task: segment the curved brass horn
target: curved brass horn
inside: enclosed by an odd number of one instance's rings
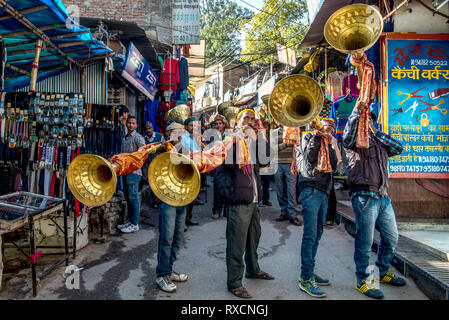
[[[223,114],[227,121],[228,121],[231,128],[234,128],[236,122],[237,116],[241,108],[229,106],[231,107],[228,107],[223,110]]]
[[[325,37],[328,43],[337,50],[343,53],[355,55],[360,54],[367,50],[375,44],[383,31],[383,21],[382,16],[378,10],[371,6],[363,4],[354,4],[342,8],[334,13],[327,21],[324,30]]]
[[[173,206],[184,206],[195,200],[200,190],[201,181],[199,172],[197,167],[192,160],[181,154],[172,152],[167,152],[159,155],[152,160],[148,170],[148,180],[150,187],[156,196],[163,202]]]
[[[320,85],[313,79],[304,75],[292,75],[284,78],[276,84],[270,96],[269,103],[269,109],[272,116],[277,123],[287,127],[301,127],[313,121],[320,114],[323,104],[324,98]]]
[[[189,118],[190,118],[190,107],[185,104],[181,104],[171,109],[166,113],[165,118],[166,122],[173,120],[181,121],[182,123]]]
[[[102,205],[110,200],[115,192],[117,181],[117,166],[105,159],[99,156],[90,154],[82,154],[73,159],[68,169],[67,176],[68,185],[75,198],[85,205],[94,207]]]

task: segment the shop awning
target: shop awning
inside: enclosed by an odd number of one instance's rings
[[[257,92],[254,93],[248,94],[247,94],[241,97],[234,105],[237,107],[243,106],[246,105],[249,107],[251,107],[257,104]]]
[[[309,29],[303,40],[297,48],[305,48],[314,47],[326,42],[323,31],[327,20],[334,12],[343,7],[354,3],[354,0],[323,0],[321,6],[317,12],[315,17],[311,24]]]
[[[7,49],[7,62],[5,72],[5,90],[11,90],[29,85],[30,81],[30,74],[35,55],[35,47],[37,39],[43,39],[42,49],[39,60],[39,66],[38,81],[63,72],[71,68],[81,68],[85,65],[100,59],[113,55],[113,51],[102,42],[95,39],[88,28],[83,27],[71,19],[64,5],[58,0],[0,0],[0,34]]]

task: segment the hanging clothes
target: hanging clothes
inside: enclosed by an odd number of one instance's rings
[[[160,130],[157,119],[157,115],[160,101],[156,99],[152,100],[154,101],[148,100],[145,101],[145,107],[144,122],[145,124],[148,120],[151,124],[152,122],[154,132],[160,132]]]
[[[189,68],[187,59],[183,57],[181,57],[179,61],[179,70],[180,80],[177,89],[179,91],[187,90],[189,83],[189,73],[188,68]]]
[[[350,88],[349,89],[352,95],[353,94],[359,95],[361,91],[357,88],[358,78],[356,75],[348,75],[347,77],[346,75],[343,81],[343,94],[346,94],[346,89]]]
[[[348,121],[348,119],[352,112],[355,106],[358,96],[352,95],[353,96],[348,98],[344,97],[333,103],[333,109],[332,113],[336,120],[336,137],[339,142],[341,142],[344,129]]]
[[[172,91],[176,91],[177,89],[178,83],[180,82],[179,65],[177,60],[173,58],[169,57],[171,58],[166,58],[164,61],[164,65],[163,70],[161,74],[160,85],[160,90],[163,91],[171,89]]]
[[[343,89],[343,81],[344,79],[347,75],[347,73],[340,71],[336,71],[328,74],[328,83],[332,100],[336,97],[344,94]]]

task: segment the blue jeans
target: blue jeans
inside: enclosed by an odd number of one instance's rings
[[[296,214],[295,205],[296,207],[296,184],[297,176],[290,173],[290,168],[291,164],[280,163],[277,170],[275,174],[275,179],[277,194],[278,201],[281,208],[281,215],[283,216],[287,215],[291,219],[295,218]]]
[[[127,192],[126,196],[128,201],[129,213],[129,222],[134,225],[138,225],[140,216],[140,204],[138,190],[140,181],[142,177],[139,175],[131,173],[125,176],[127,188],[126,187]]]
[[[389,270],[391,261],[394,255],[398,240],[398,232],[395,218],[395,214],[389,197],[384,197],[380,199],[375,199],[368,196],[355,196],[352,200],[352,205],[356,218],[356,225],[355,248],[354,259],[356,266],[356,275],[358,283],[370,276],[367,271],[373,242],[376,221],[380,230],[381,238],[376,265],[379,269],[380,274]]]
[[[325,193],[313,187],[305,187],[300,193],[302,204],[302,214],[304,222],[303,235],[301,249],[301,277],[305,279],[311,279],[314,273],[315,259],[318,247],[323,231],[323,227],[326,216],[329,196]]]
[[[176,255],[181,245],[184,232],[185,222],[185,206],[181,207],[177,207],[171,206],[165,203],[161,203],[159,207],[159,230],[158,253],[157,257],[158,263],[156,270],[157,276],[160,277],[170,275],[172,272],[173,265],[176,259]]]

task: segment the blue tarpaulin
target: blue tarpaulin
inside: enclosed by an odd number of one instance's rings
[[[89,29],[79,25],[71,18],[62,2],[58,0],[10,0],[6,3],[23,14],[23,16],[44,33],[59,49],[76,62],[83,64],[88,60],[108,55],[114,52],[102,42],[94,38]],[[7,49],[7,63],[26,71],[31,72],[33,60],[35,55],[34,50],[38,36],[13,17],[7,18],[9,15],[5,7],[0,4],[0,34]],[[43,47],[40,55],[38,81],[60,73],[76,67],[76,64],[70,61],[49,45],[43,42]],[[19,73],[9,68],[5,68],[5,91],[9,91],[30,85],[30,77]]]

